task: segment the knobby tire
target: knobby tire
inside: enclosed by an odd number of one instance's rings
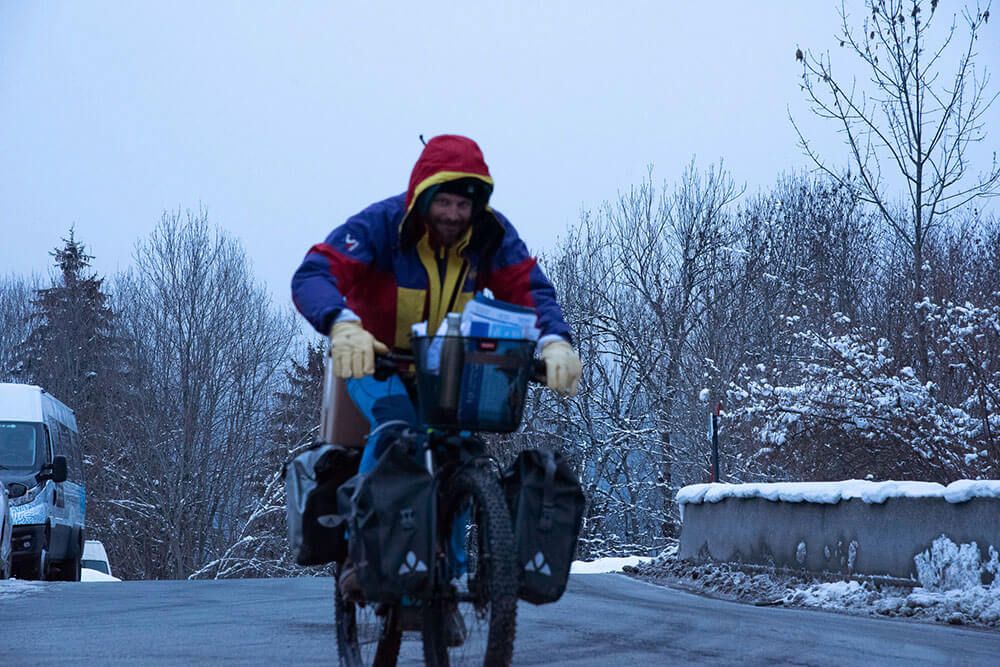
[[[512,659],[516,622],[518,577],[515,560],[515,548],[510,516],[504,494],[495,473],[490,468],[469,466],[457,472],[448,482],[440,505],[438,537],[440,544],[447,545],[455,517],[463,507],[471,508],[470,524],[465,534],[469,570],[458,592],[474,600],[457,602],[470,635],[462,646],[451,648],[447,647],[446,626],[447,612],[455,599],[438,599],[431,601],[425,610],[423,636],[424,657],[426,665],[475,664],[482,655],[482,664],[489,667],[510,665]],[[484,649],[479,634],[484,631],[486,636]]]
[[[394,667],[397,663],[401,643],[402,635],[397,614],[389,613],[384,616],[378,616],[374,613],[375,605],[368,603],[364,606],[345,600],[340,594],[335,582],[335,619],[338,655],[341,667]],[[338,581],[338,576],[334,576],[334,582]],[[335,574],[339,575],[339,567]]]

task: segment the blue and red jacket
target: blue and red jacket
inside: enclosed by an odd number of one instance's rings
[[[491,189],[493,183],[479,147],[472,140],[452,134],[431,138],[414,167],[407,192],[373,204],[332,231],[325,242],[313,246],[292,278],[292,297],[297,308],[321,334],[328,334],[337,315],[347,307],[361,318],[362,325],[379,340],[397,349],[409,349],[410,325],[427,319],[429,331],[435,331],[447,312],[460,312],[475,293],[489,288],[496,299],[536,309],[541,336],[558,335],[570,340],[570,330],[564,319],[553,287],[508,220],[487,205],[476,212],[468,234],[451,248],[433,246],[417,207],[420,195],[436,185],[461,178],[477,178]]]

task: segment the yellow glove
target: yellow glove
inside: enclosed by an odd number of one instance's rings
[[[333,358],[334,374],[340,378],[360,378],[374,373],[374,353],[386,354],[390,351],[387,346],[375,339],[373,335],[364,329],[359,321],[343,321],[333,325],[330,333],[331,345],[331,354]]]
[[[558,393],[571,396],[576,394],[582,370],[582,365],[579,357],[568,342],[559,339],[545,345],[541,352],[541,357],[546,363],[546,380],[549,387]]]

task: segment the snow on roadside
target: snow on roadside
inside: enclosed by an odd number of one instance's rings
[[[0,580],[0,602],[19,596],[41,592],[52,585],[50,582],[14,579]],[[119,578],[86,568],[81,568],[81,582],[121,582]]]
[[[898,587],[876,587],[867,582],[862,584],[856,581],[842,581],[801,585],[789,590],[780,602],[785,605],[812,607],[855,613],[900,617],[909,617],[953,624],[986,626],[1000,629],[1000,588],[977,586],[973,588],[938,591],[916,588],[911,591]]]
[[[634,567],[651,560],[651,558],[635,556],[628,557],[609,557],[597,559],[593,561],[572,561],[570,574],[590,574],[620,572],[627,566]]]
[[[810,573],[754,567],[744,569],[729,563],[692,563],[679,560],[673,555],[661,556],[649,562],[623,568],[625,573],[650,582],[686,589],[713,596],[761,605],[780,605],[792,607],[811,607],[854,614],[884,616],[1000,629],[1000,556],[990,548],[988,561],[982,562],[975,545],[957,545],[942,535],[924,552],[915,557],[920,586],[910,587],[873,580],[826,580]]]
[[[5,580],[0,580],[0,602],[22,595],[27,594],[40,592],[45,587],[45,582],[20,580],[16,579],[9,579]]]
[[[686,504],[713,503],[729,498],[761,498],[773,501],[836,504],[842,500],[859,499],[868,504],[880,504],[891,498],[923,498],[940,497],[951,503],[965,502],[975,497],[1000,498],[1000,480],[958,480],[946,486],[937,483],[910,481],[891,481],[875,482],[863,480],[848,480],[835,482],[791,482],[738,484],[710,483],[685,486],[678,491],[676,498],[682,516]]]

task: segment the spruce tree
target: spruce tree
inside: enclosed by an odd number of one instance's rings
[[[324,361],[324,342],[308,343],[304,360],[291,359],[291,368],[285,371],[287,386],[285,390],[276,393],[277,406],[271,417],[273,440],[276,445],[284,448],[286,452],[318,436],[314,431],[320,422],[320,409],[323,383]]]
[[[116,370],[113,339],[113,315],[107,294],[103,291],[103,279],[89,271],[93,257],[87,253],[84,245],[75,239],[74,231],[71,227],[69,237],[63,239],[64,245],[51,253],[60,272],[51,287],[36,290],[30,324],[30,332],[20,351],[21,373],[25,380],[41,386],[75,410],[82,429],[94,428],[100,404],[114,386],[108,384]]]
[[[83,474],[87,484],[88,507],[87,528],[89,535],[104,539],[109,520],[106,500],[117,496],[116,481],[108,471],[109,466],[113,468],[115,432],[125,418],[122,407],[129,385],[120,348],[116,341],[114,315],[102,280],[90,269],[93,258],[76,238],[72,227],[68,237],[51,253],[59,270],[50,287],[35,290],[28,335],[18,351],[18,381],[38,384],[75,411],[84,453]]]

